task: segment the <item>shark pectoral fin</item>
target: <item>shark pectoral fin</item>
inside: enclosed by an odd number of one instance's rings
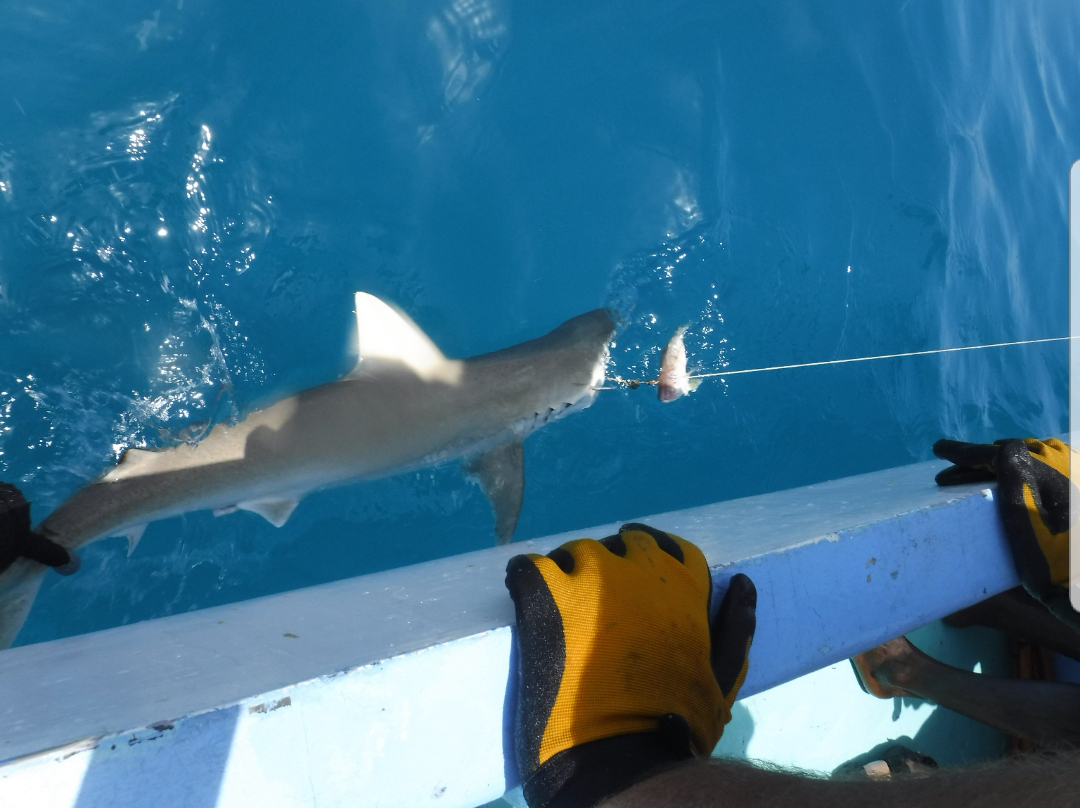
[[[144,534],[147,527],[146,522],[123,529],[118,535],[128,538],[128,545],[127,556],[130,557]]]
[[[524,482],[523,446],[519,440],[497,447],[469,461],[465,466],[465,471],[477,481],[493,507],[495,518],[495,530],[499,545],[510,543],[519,518],[523,498]]]
[[[212,512],[215,517],[224,516],[235,512],[239,510],[239,508],[236,504],[215,509]]]
[[[299,503],[299,498],[277,498],[239,503],[235,506],[237,509],[249,511],[260,515],[276,527],[280,528],[286,523]]]

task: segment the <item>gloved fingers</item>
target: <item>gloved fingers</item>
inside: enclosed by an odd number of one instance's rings
[[[548,613],[555,605],[541,573],[535,562],[540,556],[533,554],[513,556],[507,564],[505,583],[517,611],[518,621],[532,617],[537,613]]]
[[[935,479],[938,485],[951,485],[992,480],[996,478],[994,462],[1000,450],[1000,446],[993,444],[975,444],[945,439],[941,439],[933,445],[932,450],[936,457],[950,461],[956,465],[939,473]]]
[[[596,541],[587,539],[576,540],[557,547],[545,556],[534,554],[515,556],[508,561],[505,583],[515,604],[520,604],[525,596],[543,588],[546,592],[549,586],[544,580],[545,575],[556,574],[548,562],[552,562],[563,574],[572,575],[580,562],[595,556],[595,548],[600,545],[613,555],[622,558],[626,558],[629,551],[624,534],[643,533],[655,542],[656,546],[675,561],[689,568],[692,575],[696,575],[705,592],[709,587],[709,572],[704,557],[696,546],[662,531],[640,523],[627,523],[620,527],[619,533]]]
[[[659,556],[649,549],[647,551],[661,568],[668,564],[676,563],[683,568],[692,582],[693,591],[701,597],[703,604],[708,612],[711,603],[712,585],[708,563],[699,547],[691,542],[677,536],[640,523],[627,523],[620,527],[619,536],[613,538],[628,537],[635,533],[645,533],[663,554]],[[637,548],[648,548],[650,544],[643,545],[635,539]],[[664,555],[671,558],[665,563]]]
[[[526,570],[530,567],[536,568],[533,559],[537,556],[534,554],[520,554],[512,557],[507,563],[505,584],[513,599],[515,596],[515,592],[519,592],[523,584],[522,577],[528,574]]]
[[[999,467],[998,503],[1019,577],[1031,594],[1040,599],[1047,597],[1052,591],[1051,573],[1047,559],[1039,545],[1037,527],[1046,525],[1043,519],[1045,514],[1037,486],[1034,482],[1033,466],[1036,462],[1031,456],[1025,444],[1019,440],[1005,441],[1001,448],[1002,456]]]
[[[76,554],[30,529],[30,506],[19,489],[12,485],[0,482],[0,572],[4,571],[20,556],[54,568],[63,575],[71,574],[79,569],[79,560]]]
[[[1032,462],[1030,466],[1032,488],[1036,490],[1040,514],[1047,528],[1053,533],[1060,533],[1069,529],[1070,463],[1072,453],[1069,447],[1057,439],[1051,439],[1047,441],[1023,440]],[[1020,454],[1018,447],[1014,452]]]
[[[935,482],[940,486],[945,486],[994,481],[997,477],[993,471],[989,471],[979,468],[970,468],[954,465],[943,470],[935,476]]]
[[[1048,462],[1041,451],[1043,444],[1039,441],[1036,448],[1027,440],[1003,440],[997,463],[1000,481],[999,490],[1004,489],[1010,492],[1014,488],[1022,493],[1022,486],[1026,485],[1030,491],[1030,502],[1025,501],[1032,520],[1039,519],[1051,533],[1059,533],[1068,529],[1069,485],[1066,468],[1064,473]],[[1006,502],[1011,501],[1012,497],[1007,497]],[[1033,504],[1035,512],[1030,512]]]
[[[1027,439],[1023,441],[1032,455],[1049,469],[1068,478],[1070,470],[1070,447],[1057,439],[1052,438],[1047,440]]]
[[[679,543],[669,534],[641,523],[626,523],[619,528],[619,534],[636,531],[644,532],[652,537],[656,542],[658,547],[681,563],[686,562],[683,550]],[[608,537],[614,539],[619,537]],[[625,549],[622,554],[625,555]]]
[[[628,523],[620,527],[618,534],[608,536],[594,543],[590,540],[579,540],[567,543],[553,550],[545,556],[556,564],[562,572],[569,575],[574,572],[578,560],[574,555],[574,550],[598,544],[616,556],[622,558],[627,557],[628,549],[623,534],[629,532],[643,532],[652,538],[659,548],[680,562],[684,562],[684,552],[679,543],[670,535],[646,525],[637,523]],[[541,559],[538,555],[523,556],[523,558]],[[510,570],[508,565],[508,575]]]
[[[937,441],[932,448],[935,455],[952,462],[958,466],[980,470],[990,475],[996,470],[1002,445],[1010,443],[1021,445],[1033,456],[1044,464],[1047,468],[1067,477],[1069,473],[1070,448],[1058,439],[1043,440],[1027,438],[1025,439],[999,439],[990,444],[976,444],[944,439]]]
[[[749,650],[756,628],[756,609],[757,595],[756,588],[748,576],[739,573],[732,576],[718,611],[710,626],[711,640],[711,667],[722,692],[729,704],[734,702],[747,671]]]
[[[993,469],[993,463],[1000,448],[999,443],[987,444],[980,444],[944,439],[940,439],[933,445],[932,450],[937,457],[947,460],[955,464],[973,468],[978,467]]]
[[[48,566],[52,567],[62,574],[71,574],[78,570],[80,563],[76,554],[36,533],[30,532],[20,538],[17,546],[20,555],[24,557]]]
[[[1019,577],[1031,594],[1045,602],[1055,590],[1055,586],[1067,582],[1068,576],[1068,480],[1032,456],[1024,440],[1003,441],[998,462],[999,483],[998,490],[999,507]]]
[[[556,577],[560,574],[553,569],[552,564],[564,575],[571,576],[579,563],[573,551],[589,545],[601,545],[614,555],[624,557],[628,551],[622,538],[617,535],[594,542],[590,540],[578,540],[561,545],[544,556],[537,554],[525,554],[512,557],[507,564],[505,584],[515,605],[518,623],[539,621],[544,625],[553,627],[560,624],[560,618],[546,575]]]
[[[515,606],[519,653],[518,676],[519,690],[515,721],[515,753],[522,772],[533,773],[540,764],[540,749],[545,730],[559,691],[566,657],[566,648],[561,616],[553,597],[536,563],[542,556],[531,554],[514,556],[508,563],[505,582]],[[519,660],[529,660],[529,665],[523,665]]]

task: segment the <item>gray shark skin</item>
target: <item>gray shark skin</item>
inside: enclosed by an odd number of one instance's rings
[[[220,515],[239,509],[254,511],[278,526],[283,525],[302,496],[316,489],[395,474],[461,458],[493,504],[498,542],[509,542],[516,526],[524,487],[521,441],[539,427],[591,405],[602,383],[615,323],[607,310],[597,309],[569,320],[545,336],[499,351],[463,360],[447,359],[407,316],[371,295],[355,294],[359,358],[355,369],[343,379],[289,396],[233,425],[217,424],[201,442],[155,451],[129,448],[119,464],[63,502],[35,530],[70,551],[107,536],[128,535],[130,554],[148,522],[206,508]],[[10,645],[21,628],[47,566],[22,557],[0,574],[0,649]]]

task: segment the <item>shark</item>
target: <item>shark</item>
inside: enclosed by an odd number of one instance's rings
[[[459,459],[493,505],[496,540],[502,545],[513,538],[521,509],[525,479],[522,441],[539,428],[590,406],[603,384],[616,322],[611,311],[599,308],[568,320],[544,336],[502,350],[465,359],[449,359],[403,311],[371,294],[354,294],[358,356],[355,368],[341,379],[291,395],[234,423],[218,423],[199,442],[160,449],[128,448],[116,465],[64,501],[25,537],[67,550],[71,563],[55,566],[67,574],[77,567],[79,547],[109,536],[127,536],[130,556],[149,522],[207,508],[219,516],[239,510],[254,512],[279,527],[285,524],[301,499],[313,490],[393,475]],[[0,648],[10,646],[25,621],[48,565],[23,555],[0,571]]]

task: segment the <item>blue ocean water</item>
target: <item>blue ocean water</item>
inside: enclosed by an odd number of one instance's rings
[[[0,478],[22,486],[38,519],[116,460],[124,446],[169,446],[190,424],[234,419],[282,395],[334,379],[348,368],[353,291],[364,290],[398,303],[452,356],[470,356],[541,335],[573,315],[606,304],[622,314],[611,371],[628,378],[654,378],[664,342],[684,322],[693,370],[707,372],[1067,335],[1067,171],[1080,152],[1080,7],[1070,0],[849,2],[796,0],[548,3],[495,0],[290,3],[124,0],[107,4],[14,0],[0,4]],[[590,410],[545,428],[526,442],[527,489],[517,538],[527,538],[925,460],[934,440],[1058,434],[1066,429],[1067,349],[1056,343],[709,379],[694,395],[662,406],[651,389],[605,391]],[[19,642],[34,642],[233,601],[489,546],[493,522],[486,499],[451,465],[310,495],[281,530],[246,512],[216,519],[206,512],[152,524],[130,559],[123,538],[84,547],[82,571],[68,579],[50,574]]]

